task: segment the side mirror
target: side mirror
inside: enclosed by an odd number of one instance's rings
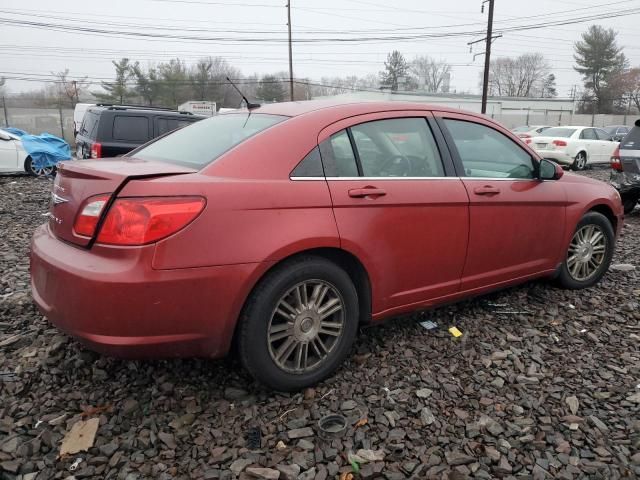
[[[542,159],[539,164],[539,180],[557,180],[561,178],[564,174],[564,170],[557,164],[547,159]]]

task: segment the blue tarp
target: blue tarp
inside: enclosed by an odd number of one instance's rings
[[[21,137],[28,134],[26,133],[28,132],[12,127],[7,127],[3,129],[3,130],[8,132],[19,137]]]
[[[71,159],[71,153],[69,144],[63,139],[47,133],[43,133],[39,135],[31,135],[19,129],[9,127],[3,129],[6,131],[20,137],[24,149],[30,156],[32,160],[32,164],[37,168],[42,168],[56,165],[58,162]]]

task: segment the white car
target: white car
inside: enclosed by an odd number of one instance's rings
[[[521,138],[529,138],[537,136],[542,134],[546,129],[551,128],[550,126],[536,125],[531,126],[521,126],[513,128],[511,131]]]
[[[528,144],[542,157],[550,159],[558,163],[569,166],[575,170],[583,170],[588,164],[608,164],[612,155],[620,143],[612,141],[609,133],[602,129],[592,127],[574,126],[553,127],[546,130],[539,136],[523,140]]]
[[[51,175],[56,168],[52,166],[38,168],[32,164],[31,158],[24,149],[20,137],[4,130],[0,129],[0,173],[11,173],[26,172],[35,176],[42,176]]]

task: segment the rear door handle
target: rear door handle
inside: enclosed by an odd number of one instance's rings
[[[364,188],[352,189],[348,191],[349,197],[360,198],[371,196],[377,197],[386,195],[386,191],[383,189],[372,187],[366,187]]]
[[[500,193],[500,189],[496,187],[490,185],[486,185],[481,187],[477,187],[474,189],[474,193],[478,195],[489,195],[498,194]]]

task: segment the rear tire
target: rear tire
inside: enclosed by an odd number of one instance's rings
[[[635,208],[640,198],[639,194],[627,194],[621,196],[623,208],[624,210],[624,214],[630,214]]]
[[[42,177],[51,176],[56,173],[56,167],[54,166],[38,168],[33,165],[32,159],[29,155],[25,161],[25,171],[30,175],[36,177]]]
[[[585,169],[587,165],[587,157],[585,152],[579,152],[576,156],[572,165],[572,169],[576,171],[581,171]]]
[[[593,211],[585,214],[577,225],[566,255],[561,267],[557,280],[560,286],[569,289],[581,289],[593,286],[604,276],[608,269],[613,255],[615,238],[613,227],[609,221],[604,215]]]
[[[356,336],[359,316],[358,295],[349,275],[337,265],[321,257],[304,256],[282,264],[266,275],[253,291],[242,312],[238,332],[238,347],[240,359],[246,370],[258,381],[275,390],[282,391],[295,391],[315,384],[327,377],[341,364],[348,353]]]

